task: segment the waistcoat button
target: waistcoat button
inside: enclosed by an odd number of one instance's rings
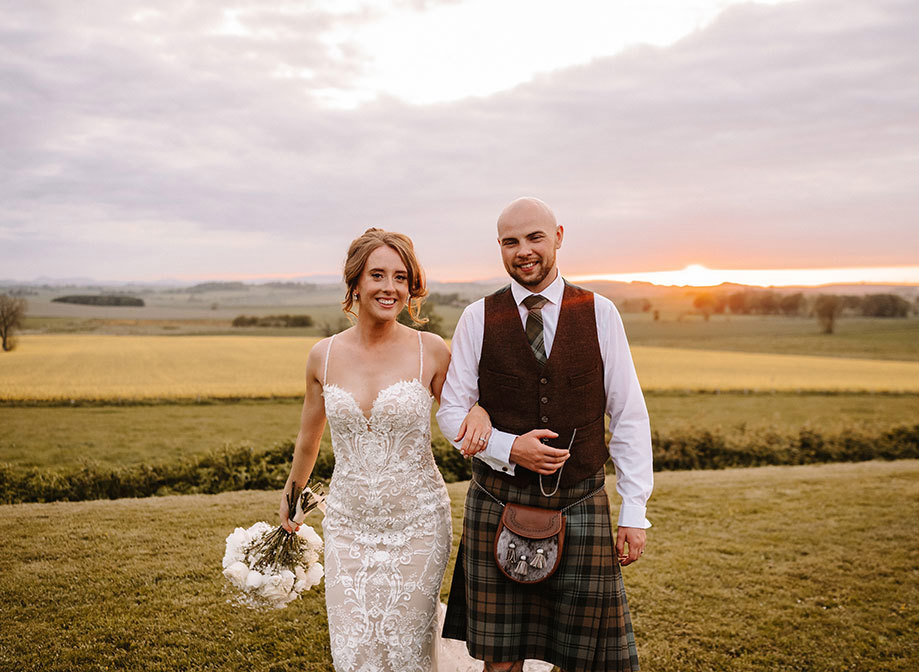
[[[542,377],[541,379],[540,377],[540,383],[545,385],[546,384],[548,383],[548,379],[546,377]]]
[[[543,423],[547,423],[549,419],[548,416],[543,416],[542,415],[541,420]]]
[[[548,403],[548,399],[546,396],[542,396],[540,401],[541,401],[542,404],[546,404]]]

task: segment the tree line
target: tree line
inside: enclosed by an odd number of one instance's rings
[[[102,295],[70,295],[53,298],[51,302],[67,303],[85,305],[108,306],[119,306],[142,307],[146,304],[143,299],[127,295],[113,294],[104,294]]]
[[[303,327],[312,327],[315,323],[313,318],[307,314],[294,315],[286,314],[280,315],[254,316],[238,315],[232,322],[232,327],[280,327],[284,328]]]
[[[830,301],[838,314],[846,312],[867,317],[907,317],[912,311],[919,312],[919,304],[914,305],[899,295],[887,293],[869,294],[861,296],[851,295],[821,294],[810,299],[803,292],[783,293],[772,290],[759,290],[745,289],[734,292],[703,292],[696,294],[693,300],[693,307],[707,317],[711,314],[722,314],[726,313],[746,315],[752,314],[769,315],[809,316],[817,313],[819,305],[829,303],[825,297],[833,297]]]

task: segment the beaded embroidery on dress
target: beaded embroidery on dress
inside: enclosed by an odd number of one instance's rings
[[[450,499],[431,452],[430,431],[431,395],[422,383],[423,353],[417,379],[399,381],[379,391],[367,418],[350,392],[326,380],[332,345],[330,340],[323,378],[323,393],[336,463],[328,494],[324,523],[326,600],[333,662],[337,672],[430,672],[436,669],[439,644],[439,593],[452,542]]]

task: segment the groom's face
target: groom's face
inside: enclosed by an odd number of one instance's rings
[[[556,251],[561,245],[563,229],[545,218],[540,212],[531,210],[522,210],[500,220],[498,226],[498,238],[504,265],[509,275],[520,284],[534,292],[540,291],[555,279],[556,271]]]

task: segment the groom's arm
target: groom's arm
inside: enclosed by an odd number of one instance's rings
[[[652,524],[646,519],[646,505],[653,487],[652,454],[649,417],[632,359],[621,318],[613,303],[604,297],[595,295],[595,310],[601,353],[604,364],[604,379],[606,390],[606,411],[610,418],[609,429],[612,435],[609,445],[610,454],[616,468],[617,490],[622,500],[618,522],[619,527],[646,528]]]
[[[457,434],[464,418],[478,400],[478,370],[484,332],[484,298],[466,307],[458,322],[451,343],[451,360],[441,396],[440,406],[436,416],[441,432],[458,450],[462,443],[453,441]],[[494,469],[509,474],[514,474],[514,464],[510,462],[510,451],[516,436],[493,428],[486,447],[475,456]]]

